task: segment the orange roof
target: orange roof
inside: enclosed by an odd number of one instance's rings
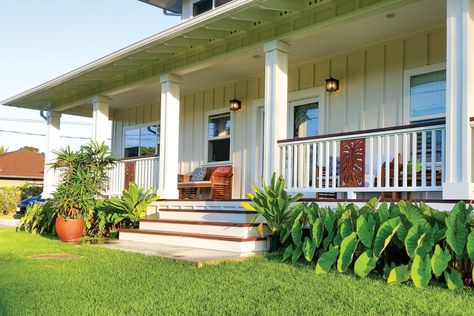
[[[0,178],[35,178],[42,179],[44,174],[44,165],[45,157],[43,153],[37,153],[30,150],[21,149],[16,151],[8,152],[0,156]]]

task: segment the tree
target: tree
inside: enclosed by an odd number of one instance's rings
[[[9,149],[3,146],[0,146],[0,155],[1,155],[5,154],[8,150]]]
[[[19,149],[21,150],[29,150],[34,152],[37,153],[39,152],[39,149],[35,147],[31,146],[24,146]]]

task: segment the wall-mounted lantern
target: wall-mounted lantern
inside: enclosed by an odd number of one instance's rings
[[[330,93],[333,92],[335,92],[339,90],[339,80],[336,79],[332,77],[329,77],[331,78],[325,80],[326,82],[326,91]]]
[[[234,98],[235,99],[230,100],[229,102],[229,106],[230,110],[235,111],[237,111],[241,109],[241,101]]]

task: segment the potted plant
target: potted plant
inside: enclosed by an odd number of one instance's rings
[[[297,201],[303,196],[301,193],[294,196],[289,195],[284,189],[285,185],[285,179],[280,175],[277,180],[274,172],[269,186],[262,180],[262,189],[252,184],[252,189],[255,194],[251,193],[246,194],[251,199],[251,203],[243,202],[242,205],[245,209],[258,212],[258,214],[251,220],[254,222],[261,218],[265,219],[265,223],[261,223],[260,224],[257,229],[261,237],[264,237],[265,233],[264,224],[268,227],[269,231],[267,237],[270,252],[274,252],[279,250],[281,246],[281,238],[280,233],[285,228],[289,221],[293,203]]]
[[[82,235],[85,225],[85,219],[89,219],[94,209],[96,197],[97,199],[106,188],[109,180],[107,172],[115,161],[110,155],[108,147],[104,143],[91,142],[90,144],[82,146],[78,151],[74,152],[68,147],[55,152],[56,157],[55,161],[51,164],[52,168],[61,172],[61,180],[53,194],[52,201],[52,206],[57,215],[55,224],[58,237],[63,241],[70,241],[79,239]]]

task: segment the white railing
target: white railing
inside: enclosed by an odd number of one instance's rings
[[[433,125],[423,124],[411,125],[349,133],[345,133],[279,141],[281,174],[285,176],[287,190],[298,192],[346,192],[348,197],[353,198],[355,192],[398,192],[441,191],[445,173],[445,126],[441,124]],[[341,143],[345,144],[343,152],[344,157],[341,157]],[[351,181],[351,177],[358,178],[358,182]],[[355,159],[359,162],[354,164]]]
[[[125,187],[127,181],[133,181],[140,187],[142,187],[146,190],[153,188],[154,189],[158,189],[159,165],[159,157],[153,157],[139,158],[118,160],[108,172],[108,175],[110,180],[108,188],[103,194],[109,196],[116,196],[121,195]],[[53,192],[60,181],[61,181],[63,170],[59,169],[50,169],[52,177],[52,190]]]
[[[127,181],[134,181],[138,186],[143,188],[146,190],[153,188],[154,189],[158,189],[159,169],[159,157],[146,157],[148,158],[125,159],[119,160],[109,172],[110,183],[108,189],[104,194],[110,196],[117,195],[121,195]]]

